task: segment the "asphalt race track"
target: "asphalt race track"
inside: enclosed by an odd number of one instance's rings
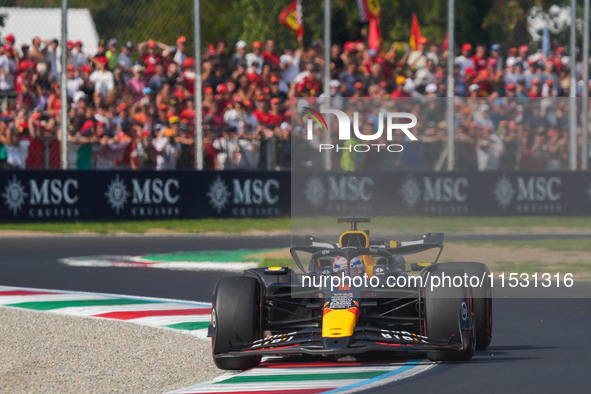
[[[290,236],[274,237],[257,237],[223,238],[186,236],[152,237],[131,236],[127,237],[115,236],[99,237],[75,236],[69,237],[6,238],[0,239],[0,284],[14,286],[110,293],[191,300],[211,301],[212,290],[215,283],[225,273],[157,270],[152,269],[69,267],[58,263],[59,258],[108,254],[129,254],[162,253],[178,251],[214,250],[282,247],[290,244]]]
[[[591,298],[567,299],[496,299],[494,301],[494,335],[492,344],[486,352],[480,352],[468,363],[441,364],[420,375],[376,389],[370,392],[466,392],[497,393],[502,391],[515,392],[589,392],[591,377],[589,366],[591,351]],[[254,237],[140,236],[108,236],[104,237],[82,236],[0,238],[0,285],[124,294],[204,301],[209,301],[214,283],[220,276],[231,274],[216,272],[173,271],[151,269],[70,267],[58,263],[59,258],[108,254],[136,254],[215,249],[266,248],[287,247],[291,241],[289,236]],[[523,235],[528,238],[544,238],[539,235]]]

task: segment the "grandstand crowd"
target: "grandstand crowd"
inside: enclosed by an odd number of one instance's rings
[[[331,45],[329,59],[325,59],[323,43],[318,39],[305,46],[277,48],[274,40],[228,43],[221,39],[210,45],[202,56],[202,76],[195,76],[195,62],[186,52],[186,37],[180,36],[173,45],[152,40],[138,43],[100,40],[97,53],[86,53],[83,42],[67,42],[67,84],[59,86],[58,41],[37,38],[17,46],[14,35],[7,35],[0,54],[0,104],[4,102],[0,122],[0,168],[60,168],[60,131],[61,88],[66,89],[68,101],[68,169],[190,169],[195,167],[195,79],[202,78],[204,168],[209,169],[288,169],[293,164],[306,165],[323,138],[319,129],[309,142],[303,117],[291,109],[319,103],[330,94],[334,106],[360,113],[360,124],[368,135],[379,129],[381,110],[402,109],[416,115],[419,121],[413,132],[419,139],[412,142],[399,133],[393,136],[405,149],[397,155],[335,154],[333,167],[347,171],[374,168],[417,169],[439,169],[445,157],[446,136],[445,103],[446,89],[447,50],[440,44],[421,38],[414,51],[393,46],[379,54],[362,41]],[[524,45],[517,48],[464,44],[454,62],[455,118],[455,168],[460,169],[568,169],[569,123],[568,97],[571,70],[564,49],[559,47],[546,57]],[[330,62],[330,91],[324,93],[322,75],[325,62]],[[590,86],[581,80],[581,61],[576,68],[578,94]],[[302,157],[290,157],[293,143],[303,153]]]

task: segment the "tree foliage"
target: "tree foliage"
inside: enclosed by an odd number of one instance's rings
[[[185,35],[191,44],[193,33],[193,0],[69,0],[70,8],[89,8],[100,36],[105,39],[115,37],[121,40],[130,40],[135,43],[151,38],[173,45],[179,35]],[[225,39],[231,49],[240,38],[249,42],[274,38],[280,46],[287,44],[296,45],[295,34],[278,22],[278,15],[293,0],[216,0],[212,1],[201,1],[201,36],[204,47],[220,38]],[[456,24],[455,34],[457,43],[487,44],[500,43],[506,47],[530,43],[531,38],[527,30],[527,14],[532,7],[539,6],[546,10],[553,4],[565,5],[568,0],[456,0],[455,20]],[[447,27],[447,0],[380,0],[382,8],[381,30],[385,45],[395,41],[408,41],[412,12],[417,14],[423,35],[431,41],[443,42]],[[361,32],[366,26],[360,22],[356,0],[332,0],[332,41],[341,44],[347,41],[362,38]],[[302,0],[305,30],[304,41],[308,43],[315,39],[323,39],[324,2],[319,0]],[[4,0],[4,6],[39,7],[60,7],[60,0]],[[193,53],[190,45],[187,53]]]

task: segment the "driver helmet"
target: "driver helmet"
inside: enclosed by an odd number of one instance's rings
[[[365,266],[360,255],[352,259],[350,263],[350,273],[351,277],[363,275],[365,271]],[[338,256],[334,259],[333,269],[334,273],[339,276],[343,277],[347,276],[347,261],[344,257]]]

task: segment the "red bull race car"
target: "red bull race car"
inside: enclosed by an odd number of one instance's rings
[[[370,222],[369,218],[342,218],[337,222],[350,224],[350,230],[343,232],[337,244],[306,235],[304,245],[290,248],[295,267],[272,267],[247,270],[241,277],[226,277],[219,280],[214,289],[211,323],[207,334],[212,338],[213,359],[219,369],[240,370],[257,366],[264,355],[318,355],[337,358],[341,356],[375,352],[424,352],[431,361],[468,361],[476,350],[484,350],[489,346],[492,336],[492,314],[491,277],[485,264],[469,262],[437,262],[443,249],[443,233],[429,233],[410,241],[388,241],[370,238],[369,231],[357,230],[358,222]],[[438,248],[437,256],[432,262],[407,264],[404,256],[425,251]]]

